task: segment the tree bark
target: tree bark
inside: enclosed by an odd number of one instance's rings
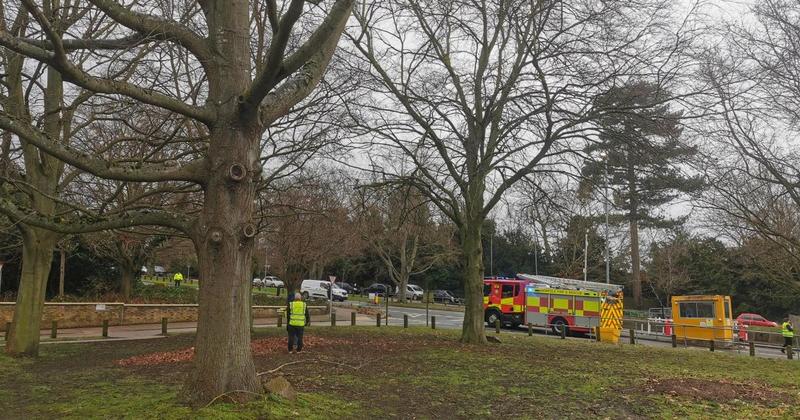
[[[638,222],[635,220],[631,220],[630,225],[630,231],[631,247],[630,251],[632,268],[632,283],[634,302],[634,306],[638,309],[640,309],[642,304],[642,289],[640,267],[639,235],[638,232]]]
[[[6,354],[13,356],[38,356],[40,328],[47,283],[52,263],[52,255],[56,242],[56,237],[50,232],[34,228],[28,228],[23,231],[23,256],[20,282],[9,340],[6,346]]]
[[[123,297],[123,301],[127,303],[130,299],[131,295],[136,272],[131,270],[129,267],[121,267],[122,271],[121,276],[121,284],[120,291]]]
[[[462,329],[461,342],[475,344],[483,344],[487,342],[484,331],[483,286],[483,280],[484,272],[482,242],[481,240],[482,220],[472,220],[465,225],[461,235],[461,244],[464,261],[463,271],[465,295],[465,311]]]
[[[63,298],[64,294],[65,278],[65,272],[66,254],[64,249],[60,249],[60,262],[59,279],[59,283],[58,296]]]

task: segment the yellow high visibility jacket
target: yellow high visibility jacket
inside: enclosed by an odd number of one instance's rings
[[[782,333],[783,337],[786,337],[791,338],[794,336],[793,331],[793,329],[790,322],[783,322],[782,327]]]
[[[290,310],[289,325],[294,326],[302,327],[306,325],[306,303],[297,299],[296,301],[291,302],[290,306]]]
[[[177,281],[179,280],[183,280],[183,278],[182,273],[178,272],[174,274],[173,280]]]

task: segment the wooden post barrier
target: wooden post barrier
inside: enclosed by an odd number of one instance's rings
[[[408,328],[408,315],[406,314],[404,314],[403,317],[404,318],[403,321],[404,328]]]
[[[787,358],[788,360],[792,360],[793,358],[793,350],[791,345],[787,345],[785,348],[786,354],[787,354]]]
[[[102,325],[102,337],[107,338],[108,336],[109,321],[108,319],[104,319]]]
[[[161,334],[165,336],[167,335],[168,320],[166,317],[162,317],[161,320]]]
[[[566,339],[566,325],[562,325],[561,328],[560,333],[561,339]]]
[[[532,336],[533,332],[533,327],[532,323],[528,323],[528,336]]]
[[[431,325],[432,329],[436,329],[436,318],[435,316],[431,316]]]
[[[672,346],[673,348],[677,348],[677,336],[676,334],[672,334],[671,338]]]
[[[629,337],[630,343],[631,345],[635,345],[635,329],[631,328],[629,331]]]
[[[715,350],[715,342],[712,338],[712,340],[710,340],[710,346],[709,348],[711,352],[714,352]]]
[[[356,326],[356,312],[351,312],[351,326]]]
[[[53,339],[57,338],[57,321],[53,320],[52,322],[51,320],[51,327],[50,338]]]
[[[750,341],[749,344],[749,354],[751,357],[755,357],[755,343],[754,341]]]
[[[277,326],[278,328],[282,328],[283,320],[283,314],[282,314],[279,312],[278,311]]]
[[[4,340],[7,342],[9,339],[11,327],[11,322],[6,322],[5,325],[5,331]]]
[[[501,323],[499,319],[496,319],[495,322],[495,333],[500,335]]]
[[[377,313],[376,316],[376,323],[377,327],[381,327],[381,313]]]
[[[336,327],[336,315],[335,311],[332,311],[331,315],[331,327]]]
[[[595,327],[595,331],[596,339],[597,342],[601,342],[601,331],[599,326],[597,327]]]

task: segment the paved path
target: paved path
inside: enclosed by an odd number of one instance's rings
[[[109,338],[102,338],[102,331],[101,327],[58,329],[58,339],[52,341],[49,329],[40,331],[42,344],[53,343],[76,342],[116,341],[163,338],[160,324],[143,324],[144,325],[109,326]],[[426,309],[389,306],[388,326],[403,326],[403,315],[408,316],[410,326],[429,326],[429,317],[436,317],[436,327],[443,329],[461,329],[463,320],[463,312],[440,310],[429,310],[426,317]],[[666,337],[650,336],[652,337],[637,336],[637,343],[644,345],[658,347],[671,347],[671,341]],[[168,334],[186,333],[196,332],[196,322],[174,322],[168,324]],[[756,352],[758,357],[786,359],[785,355],[780,352],[780,348],[773,346],[758,346]],[[353,309],[349,308],[336,307],[337,326],[350,326]],[[358,326],[375,326],[376,320],[374,315],[358,314],[356,321]],[[255,328],[277,327],[277,318],[255,319],[254,324]],[[729,349],[716,349],[720,353],[748,355],[748,349],[742,345]],[[311,325],[330,325],[330,318],[326,315],[313,315]],[[505,334],[527,334],[527,329],[523,327],[515,329],[503,329],[500,334],[501,338]],[[560,339],[545,328],[534,328],[537,335]],[[686,347],[680,342],[677,351],[687,350],[704,351],[710,350],[697,347]],[[623,344],[628,342],[627,331],[624,331],[620,340]],[[3,336],[0,336],[0,346],[4,346]],[[382,325],[388,324],[385,316],[382,320]],[[487,334],[495,334],[491,329],[487,329]],[[800,360],[800,354],[796,354],[795,360]],[[588,338],[569,338],[584,340]]]

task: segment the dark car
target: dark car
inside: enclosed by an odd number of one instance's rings
[[[450,304],[455,304],[460,303],[460,300],[454,296],[447,290],[433,290],[433,300],[434,302]]]
[[[360,290],[357,286],[349,284],[350,283],[344,282],[340,282],[335,284],[338,286],[348,292],[348,294],[357,294],[361,291]]]
[[[362,295],[366,295],[372,293],[378,294],[380,296],[385,296],[387,290],[390,296],[394,295],[393,294],[393,290],[391,286],[385,284],[379,283],[374,283],[369,286],[361,290]]]

